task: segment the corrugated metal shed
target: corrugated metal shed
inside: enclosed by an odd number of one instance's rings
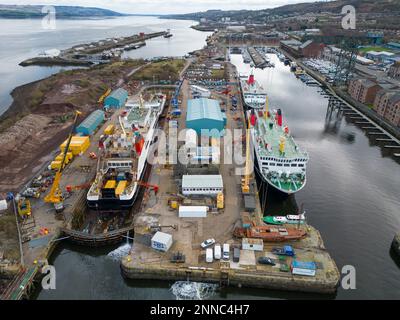
[[[186,126],[188,129],[192,129],[196,131],[198,135],[202,135],[202,129],[207,130],[211,130],[207,135],[209,136],[218,137],[224,134],[224,118],[218,101],[211,99],[201,98],[199,99],[192,99],[188,101],[187,113],[186,120]]]
[[[104,111],[100,110],[96,110],[90,114],[76,129],[76,133],[81,133],[85,135],[89,135],[93,134],[96,129],[104,120],[105,116]]]
[[[115,90],[108,96],[106,98],[104,101],[104,106],[107,106],[116,108],[120,108],[124,106],[126,102],[128,97],[128,92],[124,89],[120,88]]]
[[[221,175],[183,175],[182,180],[182,187],[185,188],[223,188],[223,180]]]

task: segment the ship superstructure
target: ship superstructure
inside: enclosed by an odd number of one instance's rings
[[[287,194],[293,194],[304,188],[306,181],[306,168],[309,158],[307,153],[301,150],[292,137],[288,126],[283,124],[283,118],[281,109],[270,111],[268,109],[268,99],[264,100],[265,110],[254,110],[248,111],[248,116],[250,120],[251,134],[252,143],[256,160],[256,167],[263,180],[280,191]]]
[[[109,210],[128,209],[134,204],[141,181],[146,168],[148,155],[153,141],[156,127],[160,116],[163,111],[166,99],[164,95],[159,94],[153,96],[146,102],[140,97],[139,101],[133,102],[128,102],[125,107],[125,111],[119,116],[114,126],[112,133],[103,137],[98,144],[101,151],[101,158],[95,180],[89,190],[87,196],[87,201],[89,208],[100,210]]]
[[[240,82],[243,99],[247,108],[254,109],[259,109],[264,107],[267,94],[261,85],[256,81],[253,73],[252,72],[248,78],[242,75],[240,77]]]

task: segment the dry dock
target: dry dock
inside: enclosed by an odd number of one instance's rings
[[[122,259],[121,264],[122,273],[126,278],[135,279],[185,280],[208,282],[216,282],[222,285],[242,286],[295,291],[323,293],[334,293],[338,285],[340,275],[336,265],[325,248],[320,233],[314,228],[308,225],[299,226],[306,229],[308,234],[305,239],[291,243],[296,253],[296,259],[300,261],[314,261],[317,266],[316,276],[312,277],[292,275],[290,270],[282,271],[284,266],[290,266],[293,258],[285,257],[279,258],[270,252],[273,247],[285,245],[282,243],[276,244],[265,243],[263,252],[242,250],[239,263],[232,261],[232,252],[230,261],[216,260],[212,263],[205,262],[205,250],[200,247],[200,242],[213,237],[219,244],[228,243],[239,248],[242,240],[233,238],[232,233],[235,227],[242,225],[242,217],[245,210],[241,189],[241,176],[235,174],[235,164],[219,166],[219,171],[223,178],[225,201],[225,208],[216,212],[209,212],[207,218],[179,218],[176,210],[169,209],[168,201],[172,194],[178,194],[180,182],[176,180],[172,166],[154,165],[149,182],[160,186],[157,196],[151,193],[143,204],[142,211],[136,215],[135,223],[135,238],[130,254]],[[151,248],[149,243],[153,234],[151,230],[154,225],[158,226],[158,230],[172,235],[174,243],[167,253],[157,251]],[[227,128],[231,129],[244,127],[242,104],[239,98],[238,111],[233,111],[226,102]],[[187,100],[190,96],[189,86],[186,80],[181,88],[182,114],[179,120],[179,128],[184,129],[185,123]],[[256,210],[248,215],[254,225],[262,225],[262,215],[257,193]],[[256,260],[261,256],[268,256],[277,260],[276,266],[259,265]],[[185,256],[185,263],[171,263],[171,256],[178,251]],[[223,99],[221,94],[213,93],[215,99]],[[233,143],[244,143],[242,139]],[[254,178],[251,183],[256,189]],[[229,65],[229,70],[234,68]],[[231,75],[231,81],[235,80]]]

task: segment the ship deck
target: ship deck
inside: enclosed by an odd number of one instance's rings
[[[271,118],[265,119],[258,116],[258,123],[255,127],[255,134],[260,137],[264,137],[266,143],[268,143],[271,147],[271,152],[266,149],[262,144],[258,144],[258,150],[260,156],[265,157],[272,156],[278,158],[288,158],[290,159],[307,157],[307,153],[300,150],[300,149],[295,142],[291,136],[286,136],[282,127],[277,126],[275,122],[270,119]],[[280,139],[284,136],[286,137],[285,148],[284,154],[281,154],[279,149]],[[273,131],[269,128],[270,123],[273,123],[274,127]]]

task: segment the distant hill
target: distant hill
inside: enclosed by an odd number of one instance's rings
[[[87,18],[91,17],[93,18],[127,16],[124,14],[120,13],[110,10],[98,8],[90,7],[68,6],[55,6],[56,12],[56,16],[59,18],[78,18],[82,17]],[[42,12],[43,6],[39,5],[0,5],[0,18],[12,18],[16,19],[33,18],[41,18],[45,16]]]
[[[226,17],[228,17],[235,21],[245,20],[249,19],[257,21],[261,21],[269,16],[277,15],[282,16],[289,15],[299,15],[309,13],[322,13],[320,12],[334,13],[338,14],[345,5],[353,5],[358,13],[389,13],[400,12],[400,0],[382,0],[378,1],[374,0],[338,0],[336,1],[321,1],[302,3],[282,6],[270,9],[254,10],[237,10],[233,11],[211,10],[204,12],[176,15],[169,15],[168,18],[198,20],[203,18],[211,20],[217,20]]]

